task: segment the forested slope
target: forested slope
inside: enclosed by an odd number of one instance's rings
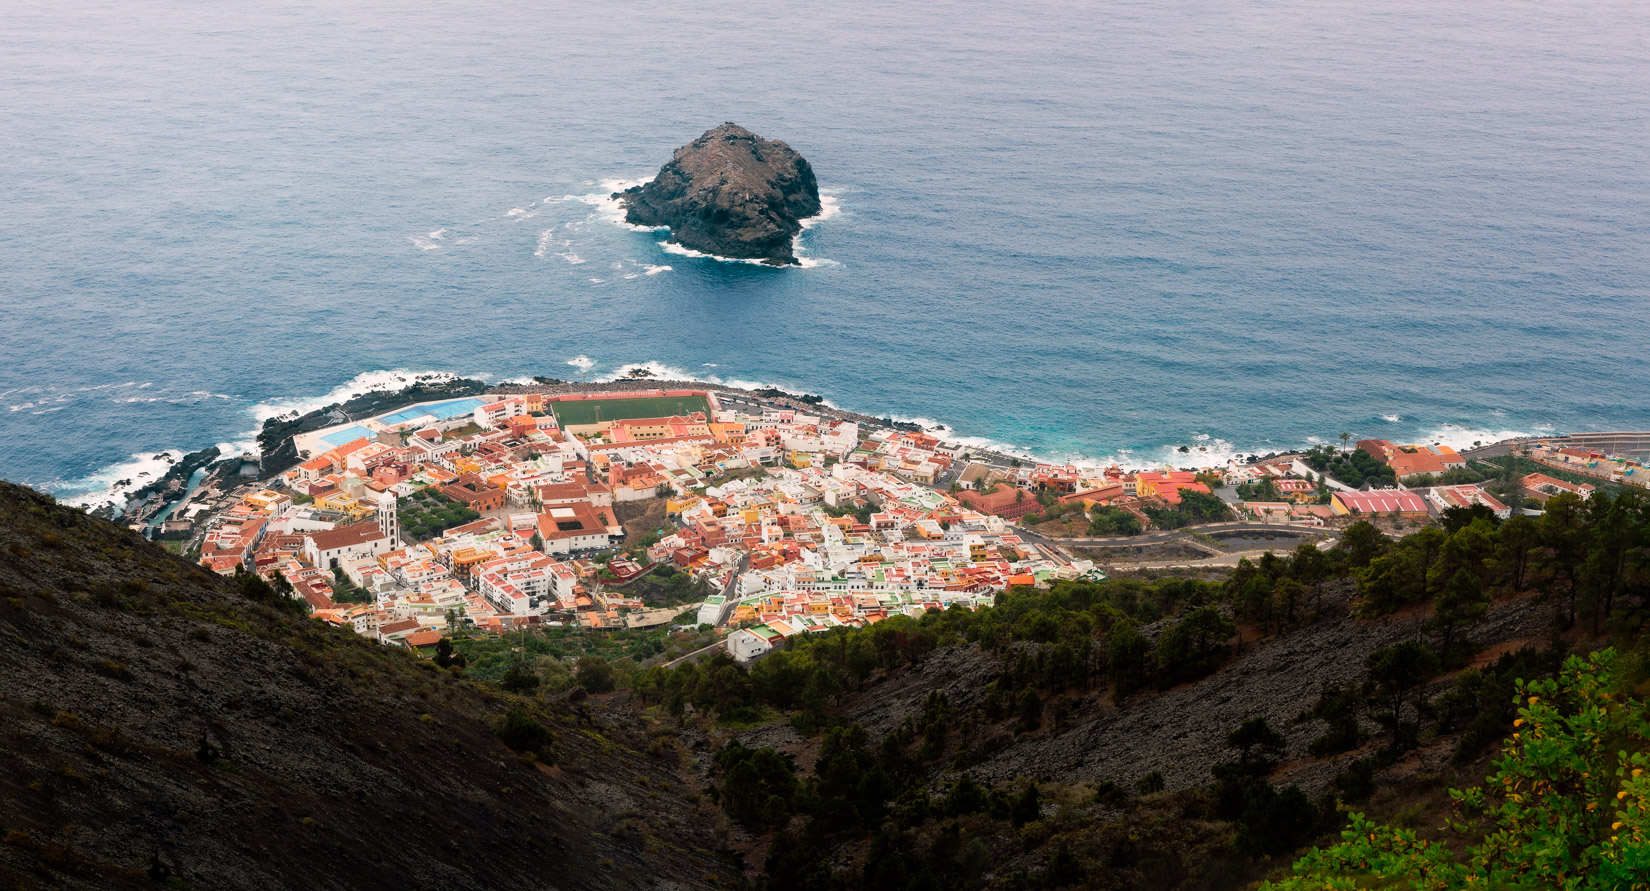
[[[1227,581],[1107,581],[1011,591],[992,610],[938,612],[804,638],[744,669],[722,656],[696,666],[639,671],[634,694],[704,732],[704,765],[756,874],[771,887],[1001,887],[1236,888],[1278,874],[1310,843],[1332,840],[1356,809],[1436,829],[1448,806],[1447,788],[1479,781],[1518,717],[1517,683],[1557,678],[1565,655],[1609,643],[1634,649],[1645,618],[1650,526],[1646,500],[1630,492],[1613,500],[1554,499],[1546,516],[1499,522],[1483,511],[1459,511],[1398,541],[1359,523],[1328,553],[1310,547],[1241,564]],[[1630,689],[1645,678],[1644,660],[1634,656],[1610,681]]]

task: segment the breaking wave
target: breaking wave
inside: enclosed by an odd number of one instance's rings
[[[184,453],[176,449],[156,453],[134,453],[127,459],[109,465],[83,478],[47,487],[62,503],[80,507],[92,507],[112,503],[123,503],[131,492],[164,475],[171,465],[182,458]]]
[[[652,177],[635,179],[603,179],[598,184],[602,191],[581,195],[564,195],[561,200],[581,203],[594,208],[592,216],[631,231],[642,232],[668,231],[668,227],[651,227],[635,225],[626,221],[623,206],[613,194],[652,181]],[[801,268],[814,268],[839,264],[834,260],[804,256],[803,234],[810,229],[841,214],[842,209],[837,195],[821,191],[821,213],[799,220],[803,231],[798,233],[793,244],[793,252]],[[776,268],[759,260],[726,257],[702,252],[666,240],[658,243],[665,252],[692,258]],[[670,266],[650,267],[646,274],[650,275],[670,269]]]
[[[636,225],[626,222],[623,205],[613,194],[652,181],[653,176],[636,179],[605,179],[596,184],[603,191],[579,195],[564,195],[561,200],[582,203],[595,208],[594,214],[598,217],[620,227],[639,232],[653,232],[666,227],[649,227]]]

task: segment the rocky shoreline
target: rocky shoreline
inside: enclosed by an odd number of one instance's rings
[[[528,394],[565,395],[580,393],[618,393],[668,389],[696,389],[739,397],[778,407],[871,427],[925,433],[921,425],[839,408],[826,403],[823,396],[768,387],[753,389],[691,379],[666,379],[649,376],[635,376],[605,381],[571,381],[541,375],[526,383],[504,383],[493,385],[471,379],[415,383],[399,390],[371,392],[300,415],[267,420],[257,438],[261,456],[260,479],[267,479],[286,471],[300,461],[292,440],[296,435],[324,428],[353,418],[368,417],[419,403],[471,396]],[[1029,460],[1024,456],[971,444],[966,451],[976,459],[1001,464]],[[1271,460],[1294,453],[1283,452],[1250,456],[1250,460]]]
[[[186,496],[190,479],[197,470],[219,464],[220,450],[215,446],[186,454],[171,464],[162,476],[134,490],[126,496],[123,504],[107,503],[91,509],[92,514],[126,524],[144,521]],[[160,459],[166,455],[156,455]]]
[[[489,386],[479,380],[459,379],[438,384],[418,383],[400,390],[371,393],[319,408],[299,416],[267,420],[257,438],[262,456],[260,478],[267,479],[288,470],[300,461],[293,440],[298,435],[330,426],[351,418],[366,417],[427,401],[485,395],[616,393],[666,389],[696,389],[756,400],[779,407],[868,426],[921,432],[922,426],[840,409],[825,404],[823,397],[773,388],[750,389],[692,380],[668,380],[649,377],[633,377],[601,382],[566,381],[547,377],[535,377],[531,383],[507,383]],[[983,449],[972,449],[977,455],[995,454]]]

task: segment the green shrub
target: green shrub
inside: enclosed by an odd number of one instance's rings
[[[549,761],[549,748],[554,739],[554,734],[524,711],[513,708],[495,727],[495,734],[509,748],[518,752],[531,752],[539,756],[540,760]]]

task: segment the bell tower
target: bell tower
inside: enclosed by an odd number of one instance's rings
[[[398,512],[396,508],[397,500],[393,495],[387,499],[379,502],[377,509],[377,519],[382,534],[390,539],[392,549],[400,544]]]

